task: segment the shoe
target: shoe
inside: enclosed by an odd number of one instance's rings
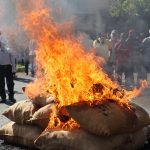
[[[0,102],[1,103],[6,103],[6,99],[2,99]]]
[[[16,103],[16,99],[12,98],[14,99],[10,99],[11,104],[12,103]]]

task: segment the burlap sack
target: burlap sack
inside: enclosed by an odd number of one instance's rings
[[[130,133],[138,130],[150,124],[150,121],[148,113],[145,110],[138,106],[138,107],[134,105],[134,108],[130,109],[126,106],[122,106],[116,102],[112,100],[108,100],[96,106],[90,106],[85,103],[69,106],[66,107],[72,118],[84,129],[85,129],[90,132],[97,135],[111,135],[125,133]]]
[[[49,104],[55,103],[54,102],[54,98],[51,96],[47,98],[38,96],[36,97],[34,98],[36,99],[31,99],[33,103],[41,107],[43,107]]]
[[[53,111],[52,106],[54,105],[51,104],[49,104],[41,108],[34,113],[32,117],[28,122],[32,124],[38,125],[39,126],[43,129],[45,129],[48,125],[52,111]]]
[[[135,150],[142,147],[143,146],[146,139],[146,135],[145,135],[143,130],[141,130],[135,133],[129,134],[125,134],[107,137],[104,137],[96,136],[87,132],[82,130],[72,131],[73,132],[69,131],[60,130],[56,131],[48,131],[42,134],[35,142],[35,146],[40,149],[45,150]]]
[[[38,107],[30,101],[21,101],[19,102],[18,102],[6,109],[3,113],[3,115],[12,121],[17,122],[15,123],[23,124],[28,123],[27,120],[29,120],[31,117],[32,119],[32,117],[35,112],[36,111],[40,108]]]
[[[38,94],[35,98],[34,96],[34,99],[30,97],[26,96],[28,97],[28,99],[32,100],[33,103],[41,107],[43,107],[49,104],[54,103],[54,97],[52,96],[50,96],[47,98],[43,96],[43,97],[39,95]],[[23,87],[22,89],[25,94],[25,91],[26,87]]]
[[[13,122],[11,122],[3,126],[0,130],[0,139],[1,139],[9,143],[22,145],[30,148],[34,148],[35,147],[34,144],[35,139],[37,139],[40,135],[42,133],[41,129],[37,128],[39,127],[34,126],[24,125],[20,125]]]

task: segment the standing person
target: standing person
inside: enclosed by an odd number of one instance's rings
[[[129,38],[127,38],[125,43],[128,51],[128,59],[126,63],[127,67],[128,72],[127,70],[126,84],[126,88],[129,90],[131,90],[133,88],[134,84],[134,73],[133,75],[134,71],[134,69],[135,65],[134,67],[135,60],[134,60],[135,58],[134,54],[136,53],[134,53],[136,50],[136,45],[137,41],[136,43],[135,31],[133,30],[129,30],[128,37]]]
[[[141,82],[143,79],[143,73],[145,73],[144,64],[143,66],[143,61],[142,46],[142,42],[144,38],[144,33],[140,33],[140,35],[139,33],[136,39],[136,45],[135,60],[135,71],[137,74],[136,86],[137,88],[141,86]]]
[[[7,86],[8,90],[8,94],[10,102],[14,103],[17,101],[14,98],[14,88],[13,73],[15,73],[16,72],[15,67],[15,62],[12,55],[6,50],[5,45],[5,44],[0,41],[0,95],[2,100],[1,101],[2,103],[6,102],[6,98],[5,83],[5,77],[6,79]]]
[[[107,72],[109,72],[108,60],[109,58],[109,47],[108,49],[109,45],[109,40],[105,38],[107,37],[103,34],[103,36],[102,34],[98,41],[94,48],[95,50],[96,56],[99,56],[103,58],[105,62],[104,61],[103,67],[107,74]]]
[[[25,59],[25,71],[26,75],[28,75],[29,69],[29,51],[28,47],[25,51],[25,55],[24,53],[25,57],[24,55]]]
[[[31,39],[33,40],[30,40],[29,45],[29,55],[30,59],[31,71],[31,75],[34,76],[35,72],[35,56],[36,44],[35,40]]]
[[[109,56],[109,50],[108,45],[109,47],[109,42],[106,38],[105,35],[102,35],[99,39],[99,45],[97,42],[97,45],[95,47],[96,55],[101,57],[104,58],[106,64],[108,62]]]
[[[115,74],[116,68],[116,53],[115,44],[119,41],[117,31],[115,30],[114,29],[111,33],[110,37],[111,37],[109,41],[109,59],[108,64],[110,69],[109,70],[108,74],[111,76]],[[113,77],[114,79],[114,76]]]
[[[118,82],[121,86],[122,84],[122,76],[124,72],[125,78],[125,79],[128,78],[128,68],[127,64],[128,60],[128,49],[126,47],[126,41],[125,34],[123,33],[120,34],[120,39],[116,44],[115,46],[116,50],[116,69],[117,67],[116,71],[118,76],[117,80],[118,78]]]
[[[142,48],[143,62],[144,69],[142,74],[143,74],[142,78],[146,80],[147,80],[147,75],[150,71],[150,36],[149,36],[143,40],[142,43]],[[150,31],[149,29],[149,33],[150,35]]]

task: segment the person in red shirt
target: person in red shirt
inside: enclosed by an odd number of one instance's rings
[[[135,58],[134,54],[136,50],[137,41],[136,40],[135,31],[133,30],[129,30],[128,38],[126,39],[125,44],[127,49],[127,53],[126,68],[127,68],[126,75],[126,82],[125,80],[126,87],[128,90],[133,89],[134,83],[134,74],[133,76],[134,70]]]
[[[126,40],[125,35],[126,34],[122,33],[121,32],[120,39],[115,45],[116,53],[116,72],[118,76],[118,81],[121,86],[122,84],[122,78],[123,72],[126,78],[128,75],[128,69],[127,65],[128,55],[129,54],[128,50],[126,46]]]

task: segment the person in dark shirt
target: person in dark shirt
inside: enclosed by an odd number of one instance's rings
[[[134,70],[134,61],[135,63],[134,56],[134,52],[136,49],[136,44],[135,31],[133,30],[129,30],[128,38],[126,39],[125,43],[127,51],[127,54],[128,58],[126,62],[127,70],[126,75],[126,79],[125,84],[126,82],[126,88],[129,90],[133,89],[134,85],[134,74],[133,76]]]
[[[143,40],[142,43],[142,54],[143,60],[142,58],[143,62],[143,65],[144,69],[142,75],[143,75],[143,79],[147,80],[147,75],[150,71],[150,36],[149,36]],[[149,29],[149,33],[150,35],[150,31]]]

